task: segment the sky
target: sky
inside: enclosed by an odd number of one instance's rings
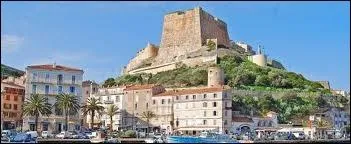
[[[290,71],[302,74],[309,80],[328,80],[333,89],[341,89],[350,91],[350,2],[345,2],[96,2],[11,2],[5,2],[1,1],[1,63],[23,70],[29,65],[54,63],[72,67],[84,69],[83,80],[94,80],[100,83],[110,77],[115,77],[120,74],[121,68],[127,64],[129,60],[135,56],[136,52],[145,47],[148,42],[159,45],[162,32],[163,18],[165,14],[173,11],[190,9],[199,6],[209,13],[227,23],[230,40],[246,42],[256,50],[259,44],[264,46],[264,52],[270,57],[278,60]]]

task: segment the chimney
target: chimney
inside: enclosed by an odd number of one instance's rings
[[[54,62],[53,67],[54,68],[56,68],[56,62]]]

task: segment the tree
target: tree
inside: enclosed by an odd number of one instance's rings
[[[41,95],[37,94],[33,94],[28,98],[27,98],[23,105],[23,115],[28,116],[34,116],[35,118],[35,130],[38,131],[38,119],[40,115],[44,115],[48,116],[52,113],[51,110],[51,104],[48,103],[48,99]]]
[[[148,126],[147,131],[149,134],[149,124],[150,120],[156,117],[156,115],[151,111],[146,111],[144,112],[143,112],[141,116],[142,116],[142,118],[146,119],[147,124]]]
[[[116,85],[116,82],[114,78],[109,78],[106,80],[105,81],[103,85],[103,87],[107,87]]]
[[[101,115],[104,110],[104,107],[100,105],[102,105],[102,104],[98,99],[94,98],[89,98],[86,105],[82,106],[83,115],[86,116],[89,112],[91,115],[91,128],[93,128],[94,122],[94,118],[96,113],[100,115]]]
[[[112,133],[113,129],[113,116],[117,114],[118,112],[119,114],[119,108],[113,104],[111,105],[110,105],[105,113],[109,116],[110,120],[110,130]]]
[[[65,94],[63,93],[56,96],[56,102],[55,104],[57,107],[58,108],[64,112],[65,118],[65,131],[69,130],[68,129],[68,115],[73,115],[77,114],[80,108],[79,100],[76,96],[68,94]]]

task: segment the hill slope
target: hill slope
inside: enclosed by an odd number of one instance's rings
[[[3,64],[1,64],[1,73],[2,77],[6,77],[10,76],[19,77],[23,75],[24,75],[25,72],[9,66],[7,66]]]

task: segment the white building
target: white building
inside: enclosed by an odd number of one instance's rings
[[[34,65],[26,67],[26,73],[25,94],[25,98],[29,98],[33,94],[38,94],[43,95],[48,98],[48,102],[52,105],[54,105],[56,101],[56,95],[63,93],[71,94],[75,96],[80,100],[82,96],[82,86],[83,70],[68,67],[54,64],[49,65]],[[49,117],[40,115],[39,119],[39,123],[38,128],[43,131],[47,130],[52,131],[60,131],[64,130],[64,117],[63,113],[54,107],[52,109],[52,113]],[[77,115],[69,116],[69,130],[80,129],[81,121],[79,114],[75,114]],[[35,125],[34,117],[25,116],[23,122],[23,130],[34,130]]]
[[[175,125],[174,129],[183,133],[187,135],[198,135],[201,131],[208,130],[216,131],[222,133],[228,133],[230,128],[230,124],[232,115],[231,109],[232,101],[231,94],[229,90],[221,87],[213,87],[209,88],[208,87],[204,88],[200,88],[182,90],[168,91],[157,96],[173,96],[173,108]]]
[[[124,87],[109,87],[105,88],[100,88],[97,93],[92,95],[92,97],[94,97],[100,101],[105,109],[104,112],[106,112],[110,105],[114,105],[118,107],[120,113],[116,115],[113,116],[113,130],[120,130],[122,126],[122,118],[125,107],[123,101],[124,96],[122,91],[126,88]],[[110,118],[106,113],[102,113],[102,115],[98,115],[96,112],[94,119],[94,125],[99,124],[100,124],[104,127],[108,128],[110,125]],[[89,113],[86,118],[87,118],[87,124],[88,122],[91,127],[91,116]]]

